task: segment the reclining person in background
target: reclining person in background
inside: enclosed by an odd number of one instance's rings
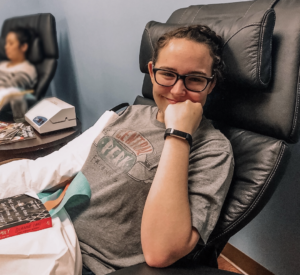
[[[13,87],[18,88],[25,90],[34,88],[37,81],[37,73],[35,68],[26,58],[26,54],[28,53],[31,43],[31,34],[29,30],[19,27],[17,27],[10,30],[6,37],[5,50],[6,55],[9,61],[4,61],[0,62],[0,88],[9,88]]]
[[[2,107],[15,97],[20,99],[23,95],[22,90],[29,90],[33,89],[37,81],[37,73],[35,68],[26,58],[26,56],[29,51],[31,43],[31,34],[29,30],[20,27],[16,27],[9,32],[6,37],[5,50],[6,55],[9,60],[0,62],[0,112]]]
[[[67,208],[79,240],[83,264],[82,274],[106,274],[118,269],[144,262],[153,267],[167,267],[191,252],[198,242],[206,243],[216,224],[232,178],[234,165],[232,149],[230,143],[221,132],[215,129],[203,115],[203,107],[207,98],[222,75],[223,63],[221,57],[222,39],[206,26],[195,25],[174,30],[165,34],[158,40],[152,60],[148,65],[149,71],[153,85],[153,95],[157,106],[132,105],[121,114],[114,117],[92,143],[84,164],[77,174],[77,179],[89,181],[92,197],[88,204]],[[17,193],[17,183],[23,191],[40,185],[40,181],[32,182],[28,179],[33,171],[42,171],[42,176],[46,177],[43,167],[35,168],[33,161],[30,161],[31,168],[16,180],[11,168],[11,178],[2,176],[4,182],[0,183],[0,194]],[[18,165],[23,165],[26,161],[20,161],[10,165],[17,171]],[[59,183],[53,182],[43,188],[48,189]],[[35,191],[40,193],[42,188],[35,187]],[[42,159],[47,167],[47,156]],[[169,128],[177,130],[171,135]],[[183,133],[186,138],[177,136]],[[5,173],[5,164],[1,171]],[[63,166],[69,165],[64,161]]]

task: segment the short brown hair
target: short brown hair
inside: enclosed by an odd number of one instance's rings
[[[176,38],[183,38],[207,45],[209,48],[210,54],[213,60],[213,64],[212,68],[213,72],[216,77],[217,81],[223,79],[224,64],[222,59],[222,55],[223,39],[213,31],[207,26],[203,25],[190,25],[192,26],[182,27],[168,32],[159,38],[154,48],[152,59],[154,66],[158,57],[159,51],[169,43],[171,39]]]

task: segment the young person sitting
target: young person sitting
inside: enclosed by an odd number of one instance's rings
[[[174,30],[165,34],[158,40],[153,57],[148,66],[153,86],[153,94],[157,107],[140,105],[129,106],[120,116],[115,116],[92,143],[88,157],[77,175],[79,179],[88,181],[92,194],[90,202],[66,209],[72,220],[80,245],[83,263],[82,274],[106,274],[118,269],[144,262],[153,267],[167,267],[191,252],[198,242],[206,243],[217,221],[231,181],[234,165],[233,155],[230,143],[221,132],[215,129],[203,115],[203,107],[207,98],[222,75],[223,63],[221,57],[222,39],[206,26],[195,25]],[[1,193],[8,192],[12,188],[16,189],[16,180],[6,176],[0,186]],[[18,185],[22,186],[22,190],[40,182],[28,184],[29,171],[28,176],[18,177]],[[36,170],[33,165],[30,171]]]
[[[13,99],[22,100],[24,93],[21,91],[28,90],[32,90],[37,82],[37,72],[35,68],[27,59],[27,54],[30,48],[32,35],[30,31],[24,28],[17,27],[10,30],[6,37],[5,46],[5,51],[8,61],[4,61],[0,62],[0,110],[8,103]]]
[[[96,274],[105,274],[117,269],[146,261],[151,266],[165,268],[191,252],[198,242],[206,242],[216,223],[233,175],[233,156],[230,142],[203,117],[203,109],[207,96],[212,92],[217,80],[221,77],[223,64],[221,58],[222,39],[206,26],[192,26],[175,30],[162,36],[157,42],[152,61],[147,64],[153,85],[153,94],[157,107],[136,105],[130,107],[103,131],[93,143],[88,159],[83,167],[82,172],[91,186],[92,196],[90,203],[87,208],[77,207],[69,212],[81,245],[84,266]],[[185,133],[186,139],[173,135],[167,129],[173,129]]]

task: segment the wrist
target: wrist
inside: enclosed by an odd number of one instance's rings
[[[164,139],[169,136],[173,137],[187,141],[191,149],[192,145],[192,136],[188,133],[174,129],[175,128],[167,128],[165,132]]]
[[[168,148],[172,150],[179,151],[177,152],[182,152],[182,150],[186,151],[189,156],[190,150],[190,146],[187,140],[181,139],[174,136],[167,136],[165,140],[164,148]]]
[[[165,124],[166,130],[171,129],[172,129],[186,133],[191,135],[193,134],[193,130],[188,125],[182,126],[184,125],[178,125],[174,123],[172,126],[172,124],[170,125]]]

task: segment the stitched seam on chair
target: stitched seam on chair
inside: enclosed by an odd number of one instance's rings
[[[229,231],[235,226],[241,222],[239,221],[241,221],[248,216],[249,212],[254,208],[262,195],[269,184],[271,179],[275,173],[277,169],[283,154],[285,150],[286,146],[283,142],[280,151],[279,156],[276,161],[275,165],[267,180],[266,179],[266,183],[263,188],[260,192],[258,196],[255,200],[253,204],[248,208],[245,214],[241,216],[238,220],[228,227],[225,231],[221,233],[208,243],[208,244],[212,243],[212,242],[228,232]]]
[[[262,22],[261,29],[263,29],[262,37],[262,41],[260,50],[260,54],[259,67],[258,66],[259,72],[259,80],[262,84],[267,85],[269,82],[271,78],[271,69],[272,67],[270,63],[269,76],[269,81],[265,82],[264,83],[261,79],[261,63],[262,57],[263,43],[265,28],[263,27],[265,22],[267,19],[270,13],[274,13],[275,12],[271,10],[271,11],[267,13],[264,17],[263,21]],[[272,40],[273,32],[275,24],[275,15],[274,17],[274,23],[273,28],[271,33],[270,44],[270,55],[272,51]]]
[[[243,16],[243,17],[240,18],[244,18],[248,12],[255,3],[257,1],[259,0],[257,0],[253,2],[247,10]],[[269,9],[273,7],[273,6],[277,1],[278,0],[274,0],[269,7]]]
[[[271,33],[270,44],[270,52],[271,58],[269,72],[269,81],[271,81],[272,75],[272,60],[273,62],[272,53],[272,48],[273,34],[275,26],[276,20],[276,14],[273,10],[274,16],[274,23],[273,28]],[[278,0],[274,0],[276,1]]]
[[[245,13],[241,18],[244,18],[248,12],[254,4],[256,1],[254,1],[250,6]]]
[[[297,91],[296,100],[295,109],[295,113],[293,121],[292,130],[290,135],[290,139],[294,133],[294,132],[296,128],[297,120],[298,116],[299,104],[300,86],[300,68],[299,66],[298,76]]]
[[[196,260],[201,252],[205,249],[206,246],[205,245],[202,249],[197,251],[193,257],[193,260]]]
[[[149,32],[148,29],[145,29],[148,35],[150,42],[151,47],[153,52],[154,52],[154,46],[153,48],[151,37]]]
[[[263,42],[265,30],[266,28],[264,26],[265,21],[266,21],[268,16],[270,12],[266,13],[268,14],[265,14],[261,24],[261,26],[260,33],[261,31],[260,39],[261,43],[260,44],[259,55],[259,59],[257,63],[258,63],[258,67],[259,81],[264,85],[268,84],[266,83],[268,82],[264,83],[261,79],[261,62],[262,58]]]
[[[185,14],[189,8],[186,8],[186,9],[181,16],[178,22],[178,24],[179,24]]]
[[[263,24],[261,24],[260,29],[260,33],[258,49],[257,59],[258,59],[256,63],[255,73],[255,77],[257,77],[257,70],[258,72],[258,78],[260,83],[264,84],[261,80],[261,74],[260,76],[261,70],[260,71],[261,63],[261,56],[263,41],[263,37],[264,31]]]
[[[273,8],[273,5],[279,0],[274,0],[270,6],[269,8]]]
[[[203,4],[198,10],[193,19],[191,22],[192,23],[193,23],[200,10],[205,6]]]
[[[258,69],[258,76],[259,80],[262,84],[266,84],[261,80],[261,65],[262,53],[263,43],[265,27],[264,26],[264,22],[266,18],[265,14],[264,17],[264,19],[262,21],[260,31],[261,35],[260,36],[260,43],[259,56],[258,54],[259,59],[257,63]]]
[[[223,45],[223,49],[227,43],[238,33],[242,30],[248,27],[255,26],[259,26],[262,24],[256,23],[252,24],[250,24],[243,27],[237,31],[229,38],[227,40]]]
[[[249,209],[248,207],[248,209],[244,215],[239,218],[239,219],[223,232],[216,237],[211,241],[209,243],[213,242],[214,240],[227,233],[233,227],[246,217],[248,216],[249,210],[251,213],[251,211],[255,205],[256,205],[258,200],[264,192],[265,187],[266,188],[270,181],[271,176],[269,176],[266,182],[267,183],[264,187],[262,191],[260,193],[255,201]],[[282,145],[279,157],[278,158],[275,165],[275,169],[273,169],[270,175],[272,175],[273,176],[275,172],[276,171],[280,161],[279,160],[281,159],[286,146],[284,145],[286,144],[282,144]]]

